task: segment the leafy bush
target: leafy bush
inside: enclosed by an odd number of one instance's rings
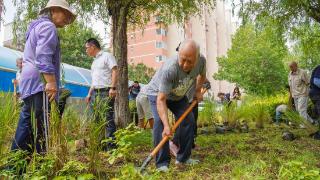
[[[145,179],[142,174],[140,174],[138,170],[135,168],[133,164],[129,164],[125,165],[125,166],[121,168],[120,174],[118,178],[116,178],[114,179],[121,180],[125,180],[130,179],[141,180]]]
[[[283,104],[288,104],[288,94],[286,93],[281,93],[276,95],[270,96],[246,96],[243,101],[240,112],[241,112],[243,118],[256,123],[257,128],[263,128],[264,124],[264,123],[269,122],[273,119],[271,118],[275,116],[275,110],[278,105]]]
[[[116,160],[120,158],[124,158],[126,160],[130,158],[134,154],[130,153],[133,151],[134,146],[132,146],[132,141],[138,137],[136,136],[142,132],[132,123],[130,125],[125,128],[117,130],[115,134],[115,140],[109,139],[104,140],[103,143],[107,143],[111,142],[116,144],[117,146],[117,148],[112,150],[108,152],[109,154],[108,161],[110,164],[114,164]]]

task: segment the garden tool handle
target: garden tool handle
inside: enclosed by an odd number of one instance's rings
[[[192,110],[198,102],[197,100],[193,100],[191,104],[186,110],[179,118],[176,122],[171,129],[171,133],[173,134],[181,123]],[[150,155],[154,157],[157,153],[168,140],[169,140],[169,136],[165,136],[165,138],[164,136],[160,142],[151,153]],[[203,94],[208,90],[205,88],[203,88],[201,91],[202,95]]]
[[[169,136],[164,136],[160,142],[153,150],[149,155],[144,161],[140,169],[140,173],[144,171],[145,170],[147,166],[160,150],[163,146],[169,139]],[[190,112],[191,112],[194,107],[198,102],[197,100],[193,100],[191,104],[178,120],[176,122],[172,128],[171,131],[173,134],[177,128],[180,124]],[[201,91],[202,95],[203,94],[208,90],[205,86]]]

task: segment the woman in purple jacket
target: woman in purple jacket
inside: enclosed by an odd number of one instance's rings
[[[25,150],[31,152],[35,150],[39,153],[45,153],[46,149],[45,128],[44,124],[45,114],[43,108],[43,101],[46,95],[50,101],[57,100],[58,96],[57,94],[60,81],[60,46],[57,28],[61,28],[73,22],[76,16],[71,10],[68,3],[64,0],[50,0],[45,8],[40,11],[39,18],[31,22],[27,30],[25,47],[24,52],[23,65],[19,87],[24,104],[21,111],[18,125],[11,149],[14,150]],[[36,123],[37,130],[32,130]],[[34,117],[35,124],[31,122]]]

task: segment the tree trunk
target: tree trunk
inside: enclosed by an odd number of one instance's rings
[[[117,61],[118,65],[119,74],[118,75],[118,95],[116,99],[115,108],[115,115],[117,124],[121,127],[125,127],[130,121],[129,114],[128,91],[128,74],[127,51],[127,21],[128,9],[125,7],[114,6],[112,9],[112,34],[113,52]]]

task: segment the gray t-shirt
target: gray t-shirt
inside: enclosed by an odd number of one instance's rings
[[[167,94],[167,99],[172,100],[179,100],[183,98],[191,87],[195,84],[196,78],[199,75],[206,75],[206,63],[205,58],[199,58],[199,60],[191,72],[187,73],[182,70],[179,65],[178,60],[178,54],[165,62],[159,70],[158,70],[149,83],[146,88],[146,95],[152,95],[157,96],[158,92],[162,92]]]
[[[196,78],[195,81],[189,89],[186,94],[186,95],[188,99],[190,104],[192,102],[196,91]],[[202,59],[201,61],[207,62],[206,61],[206,60],[204,56],[202,55],[201,54],[200,59]]]

